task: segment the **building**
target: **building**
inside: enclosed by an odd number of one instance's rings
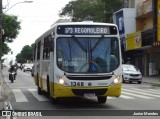
[[[157,75],[160,70],[160,24],[160,0],[128,0],[128,7],[131,7],[129,8],[124,8],[126,9],[135,8],[136,10],[135,22],[130,22],[130,29],[136,29],[131,33],[127,33],[125,36],[125,45],[126,43],[125,49],[126,51],[124,55],[127,63],[130,63],[136,65],[141,71],[144,76],[155,75]],[[134,23],[135,27],[135,28],[133,26]],[[133,13],[129,13],[127,14],[131,14]],[[124,29],[125,31],[127,30],[125,29]]]
[[[134,8],[124,8],[117,11],[118,12],[113,13],[113,21],[115,25],[116,23],[119,29],[119,32],[121,40],[121,46],[125,48],[126,50],[126,35],[132,33],[136,31],[136,19],[135,21],[136,15],[136,9]],[[133,24],[130,24],[131,23]]]

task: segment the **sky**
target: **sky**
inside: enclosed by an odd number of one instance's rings
[[[33,2],[31,3],[19,3],[22,2],[26,0],[24,0],[4,0],[2,1],[3,5],[3,12],[5,12],[7,10],[6,14],[19,16],[18,17],[18,21],[22,22],[21,23],[21,29],[19,34],[16,39],[15,38],[13,43],[9,43],[8,45],[11,49],[13,51],[13,55],[16,56],[17,54],[21,52],[22,48],[26,45],[30,45],[42,34],[47,30],[49,29],[52,24],[60,18],[58,14],[65,6],[68,2],[73,0],[32,0]],[[31,0],[27,0],[25,1],[31,1]],[[5,8],[6,6],[6,10]]]

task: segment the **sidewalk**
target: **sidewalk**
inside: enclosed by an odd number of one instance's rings
[[[160,76],[145,76],[142,78],[142,82],[145,83],[155,84],[159,84],[160,86]]]
[[[0,71],[0,110],[2,110],[4,106],[4,102],[3,101],[4,99],[2,91],[4,91],[2,89],[3,79],[2,81],[3,75],[2,71],[1,73]]]

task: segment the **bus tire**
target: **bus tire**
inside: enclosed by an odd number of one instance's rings
[[[39,85],[39,78],[37,74],[37,82],[38,94],[41,95],[42,95],[42,91]]]
[[[50,98],[50,85],[49,80],[49,76],[47,74],[47,94]]]
[[[59,98],[52,97],[50,93],[50,87],[49,83],[50,85],[49,80],[49,76],[47,74],[47,95],[49,98],[52,104],[58,104],[59,100]]]
[[[107,97],[105,96],[97,96],[98,102],[99,103],[105,103],[107,101]]]
[[[59,98],[51,97],[50,96],[50,100],[52,104],[58,104],[59,102]]]

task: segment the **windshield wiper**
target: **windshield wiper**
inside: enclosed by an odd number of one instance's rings
[[[85,49],[86,48],[82,46],[84,45],[80,44],[82,43],[80,42],[79,41],[73,34],[72,37],[76,43],[80,46],[80,48],[86,52],[88,51]]]
[[[92,52],[98,45],[104,37],[104,36],[103,34],[100,38],[99,40],[98,38],[98,40],[92,49],[90,49],[90,52]]]

